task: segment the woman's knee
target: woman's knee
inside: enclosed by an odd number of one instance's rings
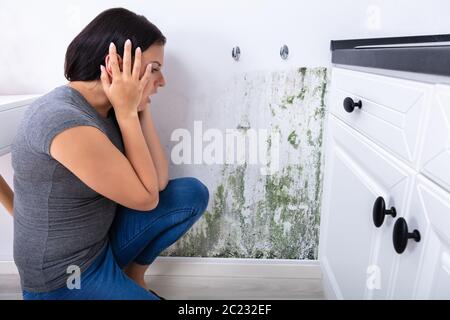
[[[200,206],[199,210],[202,214],[206,209],[209,202],[209,191],[206,185],[198,179],[196,178],[192,178],[191,177],[192,181],[193,188],[197,190],[199,196],[198,199],[198,205]]]
[[[196,208],[199,213],[203,213],[205,211],[209,201],[209,191],[206,185],[198,179],[194,177],[183,177],[170,180],[168,186],[172,188],[177,195],[176,195],[178,199],[182,198],[188,203]]]

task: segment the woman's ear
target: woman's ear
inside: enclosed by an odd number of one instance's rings
[[[108,54],[105,58],[105,64],[106,70],[111,79],[112,79],[112,70],[110,62],[110,55]],[[122,73],[123,70],[123,61],[120,55],[118,53],[117,55],[119,66],[119,68]]]

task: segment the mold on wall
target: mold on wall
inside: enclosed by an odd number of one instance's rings
[[[279,134],[278,148],[279,146],[278,170],[269,174],[261,174],[261,165],[251,164],[247,160],[242,163],[217,165],[214,170],[208,171],[208,186],[210,190],[210,202],[204,216],[178,241],[163,252],[161,256],[185,256],[290,259],[317,259],[321,204],[323,164],[323,132],[329,74],[327,68],[306,68],[302,67],[283,71],[246,73],[233,77],[228,87],[217,97],[211,97],[207,105],[217,107],[213,110],[208,110],[204,122],[212,126],[220,124],[229,128],[237,128],[245,136],[250,129],[265,129]],[[274,143],[272,135],[267,135],[264,144],[257,145],[266,154],[268,162],[273,164],[271,153]]]

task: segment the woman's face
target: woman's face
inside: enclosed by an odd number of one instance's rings
[[[144,74],[148,64],[152,64],[150,79],[144,89],[141,100],[138,106],[138,111],[144,110],[147,106],[149,102],[150,96],[157,93],[158,87],[161,87],[165,85],[165,80],[161,69],[164,64],[164,46],[160,45],[154,44],[142,52],[141,59],[141,66],[139,78],[142,78],[143,74]],[[118,56],[120,69],[122,72],[122,65],[123,61],[119,54]],[[133,68],[134,62],[134,58],[133,56],[132,64],[131,68]]]
[[[145,71],[148,64],[152,63],[151,76],[143,92],[141,101],[138,107],[138,111],[142,111],[145,107],[146,108],[149,102],[150,96],[156,93],[159,87],[163,87],[165,84],[165,80],[161,69],[164,65],[164,46],[155,44],[151,46],[142,52],[141,66],[140,75],[139,79],[142,77]]]

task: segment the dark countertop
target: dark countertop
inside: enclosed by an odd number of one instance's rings
[[[364,39],[332,40],[330,47],[332,54],[332,63],[334,64],[384,69],[438,75],[445,76],[450,76],[450,34],[444,34],[440,35],[432,35],[380,38]]]

